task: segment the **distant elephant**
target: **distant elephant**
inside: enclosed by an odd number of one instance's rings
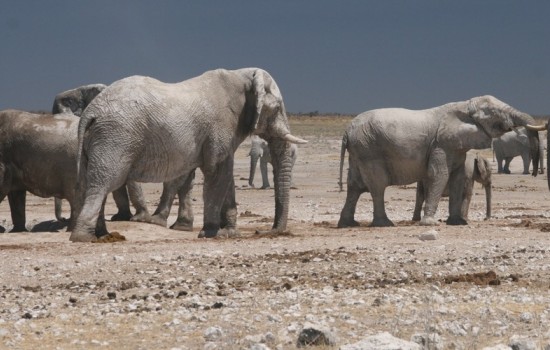
[[[473,192],[474,182],[481,183],[485,189],[486,199],[486,215],[485,219],[490,219],[491,217],[492,182],[491,177],[491,164],[487,159],[477,154],[467,153],[464,165],[464,182],[463,195],[461,203],[461,216],[464,220],[468,219],[469,206]],[[416,202],[413,217],[413,221],[421,221],[421,212],[425,196],[425,189],[422,182],[418,182],[416,196]],[[442,196],[449,196],[449,187],[447,183]]]
[[[426,200],[421,225],[436,225],[435,213],[444,189],[449,183],[449,217],[446,224],[453,225],[462,225],[467,224],[461,213],[465,176],[464,166],[467,151],[471,149],[482,149],[490,147],[492,138],[498,137],[517,126],[527,126],[535,122],[531,116],[516,110],[492,96],[481,96],[465,101],[451,103],[425,110],[410,110],[398,108],[381,109],[364,112],[354,119],[344,134],[342,142],[340,170],[340,184],[342,180],[343,165],[346,149],[349,153],[349,166],[346,201],[340,216],[338,227],[359,226],[354,218],[357,201],[362,193],[370,191],[373,201],[373,220],[370,226],[393,226],[385,211],[384,197],[385,187],[393,185],[404,185],[419,181],[423,183]],[[538,132],[529,130],[529,134],[535,177],[538,170],[539,150]]]
[[[233,173],[234,153],[245,138],[253,134],[268,140],[274,167],[275,187],[275,215],[272,233],[285,232],[288,218],[290,182],[292,168],[291,143],[306,143],[291,134],[281,93],[275,81],[266,71],[254,67],[230,71],[221,69],[207,72],[200,76],[174,84],[164,83],[150,77],[134,76],[120,80],[107,87],[84,111],[79,126],[79,203],[82,207],[71,236],[70,241],[92,241],[108,233],[102,214],[102,206],[107,194],[129,180],[141,182],[164,182],[167,194],[164,199],[169,202],[181,184],[196,168],[200,168],[204,176],[204,222],[199,237],[231,236],[236,233],[236,206]]]
[[[76,171],[77,141],[77,131],[79,120],[77,116],[67,113],[55,115],[47,114],[36,114],[15,110],[0,111],[0,202],[8,195],[13,225],[13,232],[25,231],[26,218],[25,213],[26,191],[41,197],[54,197],[67,199],[71,207],[71,220],[69,224],[69,231],[73,225],[76,218],[75,193],[77,175]]]
[[[83,111],[98,94],[106,88],[106,85],[102,84],[89,84],[62,92],[56,95],[52,108],[52,114],[66,113],[70,113],[80,117]]]
[[[521,156],[523,161],[523,174],[529,174],[529,167],[531,160],[529,139],[527,130],[524,128],[518,128],[506,133],[498,138],[493,139],[493,150],[497,161],[498,173],[510,174],[509,165],[513,158],[517,156]],[[540,150],[539,169],[540,173],[543,174],[544,145],[541,141],[539,145]]]
[[[100,92],[104,90],[107,86],[103,84],[89,84],[59,93],[55,97],[52,109],[52,114],[67,113],[80,117],[82,113],[88,105]],[[111,220],[116,221],[126,221],[131,219],[132,217],[128,192],[125,186],[121,186],[118,190],[113,192],[113,198],[117,206],[118,212],[112,216]],[[138,194],[142,191],[140,185],[134,184],[132,189],[139,192],[137,194],[131,193],[131,197],[134,205],[137,211],[137,218],[148,218],[149,216],[143,195]],[[55,216],[58,221],[67,221],[62,216],[62,199],[55,197]],[[76,133],[74,137],[76,143]]]
[[[260,162],[260,167],[262,178],[262,185],[261,189],[271,188],[268,177],[267,163],[271,163],[271,157],[268,142],[260,138],[259,136],[253,135],[251,138],[251,148],[249,153],[250,159],[250,165],[249,186],[254,187],[253,181],[254,181],[256,166],[259,158]],[[291,150],[292,164],[294,164],[297,158],[297,147],[295,144],[291,144]]]

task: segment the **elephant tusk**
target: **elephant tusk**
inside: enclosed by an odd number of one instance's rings
[[[292,135],[292,134],[289,133],[284,136],[283,139],[289,142],[297,144],[304,144],[309,142],[307,141],[302,139]]]
[[[533,131],[543,131],[547,129],[547,125],[549,124],[545,123],[547,124],[539,125],[532,125],[528,124],[527,123],[526,128]]]

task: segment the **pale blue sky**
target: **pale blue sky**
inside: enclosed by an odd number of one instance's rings
[[[535,115],[550,115],[550,1],[472,0],[448,1],[443,0],[315,1],[249,1],[245,0],[191,1],[97,0],[93,1],[51,0],[46,1],[0,0],[0,109],[13,108],[34,110],[51,108],[53,98],[58,92],[88,83],[107,83],[133,74],[148,75],[167,82],[177,82],[216,68],[260,67],[269,71],[279,84],[288,110],[292,112],[323,111],[355,114],[366,110],[383,107],[427,108],[484,94],[491,94],[519,109]]]

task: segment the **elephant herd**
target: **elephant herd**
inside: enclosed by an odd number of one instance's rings
[[[307,142],[291,134],[282,95],[275,81],[267,71],[255,67],[235,70],[217,69],[178,83],[165,83],[149,77],[135,76],[122,79],[110,85],[94,84],[67,91],[56,96],[51,114],[36,114],[15,110],[0,111],[0,201],[8,196],[14,231],[25,231],[25,198],[27,191],[42,197],[56,197],[56,219],[61,220],[61,199],[67,199],[71,208],[68,230],[72,242],[94,241],[109,234],[105,223],[104,208],[107,195],[112,192],[118,211],[111,220],[134,220],[165,225],[176,193],[180,199],[176,223],[171,228],[192,231],[193,215],[190,198],[195,171],[198,167],[204,175],[204,220],[198,237],[229,237],[237,235],[237,213],[233,172],[234,152],[247,137],[252,137],[250,187],[253,183],[256,163],[259,157],[264,189],[270,186],[267,180],[267,162],[272,164],[275,196],[274,221],[270,234],[287,231],[292,170],[297,156],[296,144]],[[539,157],[539,132],[547,126],[535,126],[534,119],[491,96],[482,96],[425,110],[411,110],[392,108],[367,111],[356,117],[345,132],[342,141],[340,172],[341,189],[345,152],[349,154],[346,200],[337,227],[359,226],[354,218],[357,201],[362,193],[371,192],[374,212],[371,226],[392,226],[384,207],[385,187],[418,183],[414,219],[425,225],[436,225],[434,217],[441,195],[449,195],[449,225],[465,224],[474,181],[482,183],[487,191],[487,217],[490,217],[491,170],[486,158],[467,154],[467,150],[489,148],[492,140],[518,127],[523,127],[536,176]],[[158,207],[152,215],[148,212],[140,182],[163,182],[163,190]],[[137,212],[131,216],[130,201]]]

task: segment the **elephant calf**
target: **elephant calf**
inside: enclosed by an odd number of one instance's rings
[[[464,185],[461,209],[461,214],[463,219],[467,221],[468,217],[469,207],[473,191],[474,182],[480,183],[484,186],[486,195],[486,219],[490,219],[491,215],[492,179],[491,181],[491,165],[487,159],[479,155],[475,155],[468,153],[466,159],[464,166]],[[425,190],[422,182],[418,182],[416,196],[415,210],[413,216],[413,221],[420,221],[421,217],[421,212],[425,196]],[[448,196],[449,194],[448,184],[442,196]]]
[[[262,185],[261,189],[271,188],[268,177],[267,164],[271,162],[271,157],[268,142],[262,139],[256,135],[251,136],[251,148],[249,154],[250,158],[250,165],[249,186],[254,187],[253,181],[254,181],[256,166],[259,158],[260,162],[260,167],[262,178]],[[297,158],[297,146],[293,143],[290,150],[292,159],[292,165],[293,167]]]

